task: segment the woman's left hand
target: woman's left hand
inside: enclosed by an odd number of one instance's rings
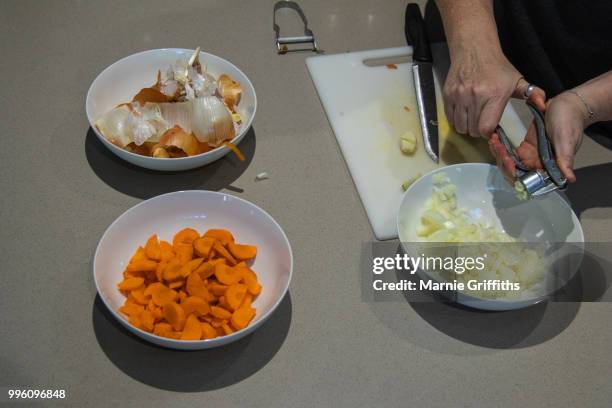
[[[556,157],[557,165],[569,182],[575,182],[576,177],[573,171],[574,157],[582,141],[587,115],[584,105],[576,95],[566,92],[560,94],[546,103],[544,92],[533,92],[531,100],[545,115],[546,130],[551,141]],[[528,167],[534,169],[542,168],[537,149],[537,136],[534,123],[532,123],[523,141],[516,149],[516,156]],[[515,167],[514,163],[499,139],[498,134],[493,134],[489,142],[490,150],[496,158],[498,167],[502,170],[505,176],[510,181],[514,181]]]

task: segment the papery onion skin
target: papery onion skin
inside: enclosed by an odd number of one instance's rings
[[[102,136],[110,142],[122,148],[123,148],[132,142],[131,131],[128,125],[128,118],[130,114],[130,108],[126,105],[120,105],[105,114],[94,123],[95,128],[102,134]]]
[[[144,105],[149,102],[152,103],[156,103],[169,102],[174,98],[167,95],[156,89],[152,88],[143,88],[136,94],[132,100],[132,102],[136,102],[140,104],[140,105]]]
[[[152,152],[152,156],[156,158],[170,158],[170,157],[167,151],[164,147],[157,145],[153,147]]]
[[[141,145],[145,142],[155,142],[159,140],[159,136],[170,127],[162,115],[159,105],[154,103],[146,103],[143,107],[136,103],[131,105],[131,111],[127,123],[130,127],[132,133],[131,136],[133,142],[137,145]]]
[[[197,98],[192,101],[193,105],[192,118],[192,131],[200,142],[204,142],[216,147],[222,144],[224,141],[233,139],[235,135],[235,131],[230,111],[227,108],[218,98],[214,97],[207,97]]]
[[[165,94],[161,91],[162,87],[161,73],[158,69],[157,75],[156,82],[153,86],[141,89],[137,94],[133,97],[132,102],[137,102],[143,106],[148,102],[156,103],[167,102],[171,101],[173,97]]]
[[[187,101],[185,102],[159,103],[161,114],[170,127],[177,125],[181,127],[187,134],[192,132],[192,101]]]
[[[242,92],[241,84],[231,79],[227,74],[221,74],[218,80],[218,86],[219,92],[223,98],[224,101],[233,113],[236,107],[240,101]]]
[[[174,126],[166,131],[161,137],[159,144],[155,147],[165,147],[163,148],[174,147],[180,149],[189,156],[196,155],[200,153],[199,143],[195,136],[191,133],[187,133],[179,126]]]

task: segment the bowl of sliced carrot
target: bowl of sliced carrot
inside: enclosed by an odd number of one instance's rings
[[[252,333],[274,312],[287,292],[292,274],[293,261],[290,243],[279,224],[267,213],[252,203],[231,195],[207,191],[181,191],[166,194],[144,201],[125,212],[110,225],[100,240],[94,258],[93,268],[94,279],[99,296],[116,319],[131,332],[144,339],[160,346],[188,350],[203,349],[225,345]]]

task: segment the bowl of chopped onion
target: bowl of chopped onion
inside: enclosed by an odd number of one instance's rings
[[[417,272],[422,280],[431,280],[442,285],[457,303],[484,310],[508,310],[526,307],[547,299],[571,280],[581,265],[584,248],[584,235],[578,218],[564,198],[555,192],[536,199],[526,200],[507,182],[496,166],[479,163],[466,163],[435,169],[414,182],[406,191],[399,209],[397,220],[398,233],[404,252],[433,259],[426,269],[422,265]]]
[[[248,77],[237,67],[223,58],[197,50],[171,48],[145,51],[128,56],[114,63],[101,72],[92,83],[86,96],[86,112],[90,125],[101,142],[117,156],[137,166],[160,171],[176,171],[196,168],[211,163],[233,150],[242,161],[243,157],[237,146],[247,133],[254,119],[257,103],[255,91]]]

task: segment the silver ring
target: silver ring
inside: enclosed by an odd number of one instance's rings
[[[528,99],[536,88],[536,86],[530,83],[528,83],[528,85],[526,89],[523,94],[524,99]]]

